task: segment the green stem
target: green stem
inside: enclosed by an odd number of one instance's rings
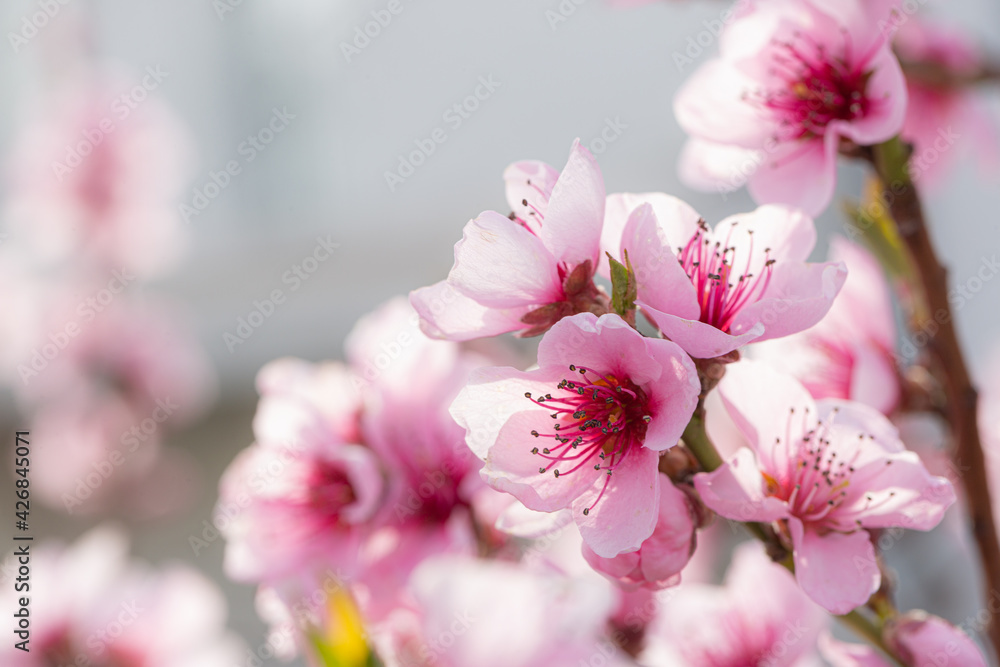
[[[708,436],[705,426],[703,405],[699,401],[699,407],[693,415],[683,433],[682,437],[685,444],[699,462],[704,471],[711,472],[722,466],[723,460]]]
[[[896,664],[901,667],[905,667],[905,663],[886,645],[882,637],[881,629],[869,619],[857,610],[848,613],[848,614],[836,616],[839,621],[849,628],[859,636],[878,648]]]

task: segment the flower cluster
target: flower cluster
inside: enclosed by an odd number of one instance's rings
[[[349,627],[361,661],[374,650],[386,664],[452,665],[491,664],[500,645],[519,655],[518,664],[575,664],[613,636],[607,665],[640,654],[675,654],[678,636],[701,636],[708,621],[687,612],[719,596],[689,589],[693,602],[660,608],[656,592],[680,585],[712,514],[761,527],[772,553],[795,577],[746,546],[733,571],[735,609],[713,601],[710,614],[731,620],[740,641],[700,640],[681,649],[679,664],[723,664],[775,655],[792,615],[814,617],[792,657],[849,650],[826,640],[824,610],[843,615],[865,604],[883,582],[872,531],[891,528],[931,530],[956,498],[949,480],[931,475],[882,413],[899,404],[901,383],[892,357],[893,329],[886,295],[862,284],[879,278],[865,253],[841,241],[831,262],[808,262],[817,238],[813,221],[802,211],[773,203],[709,226],[686,202],[662,193],[606,195],[594,158],[577,142],[562,173],[541,162],[517,162],[504,172],[511,214],[487,211],[468,223],[447,280],[388,303],[360,321],[346,342],[346,363],[279,360],[261,370],[254,445],[237,457],[223,479],[216,521],[227,538],[226,568],[231,577],[260,584],[259,605],[274,624],[298,627],[306,653],[341,643]],[[720,442],[731,458],[711,465],[701,443],[706,397],[716,387],[743,444]],[[783,338],[818,355],[813,366],[739,360],[746,347],[777,348]],[[535,363],[528,366],[492,336],[515,332],[521,337],[540,336]],[[763,589],[784,591],[770,618],[748,626],[752,601]],[[515,643],[489,618],[524,618]],[[338,603],[310,605],[311,594],[331,583]],[[629,616],[628,605],[657,607],[656,613]],[[818,400],[786,370],[798,373]]]

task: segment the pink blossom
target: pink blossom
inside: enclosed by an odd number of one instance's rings
[[[447,408],[476,368],[496,363],[491,352],[485,354],[455,342],[430,339],[421,331],[418,315],[405,299],[395,298],[359,320],[345,343],[346,356],[362,394],[361,441],[377,454],[387,473],[386,495],[376,521],[377,531],[365,544],[366,573],[357,584],[363,608],[370,618],[378,618],[399,603],[398,597],[412,569],[425,558],[442,552],[473,553],[476,548],[477,507],[491,511],[481,494],[495,492],[487,488],[478,475],[483,463],[465,446],[463,431],[451,417]]]
[[[997,131],[996,120],[983,100],[971,85],[959,83],[963,77],[973,77],[986,64],[984,55],[969,35],[959,30],[913,17],[901,24],[894,37],[893,47],[904,66],[909,102],[902,130],[902,137],[915,145],[910,169],[915,181],[932,186],[940,183],[948,169],[967,148],[979,158],[980,165],[991,168],[995,174],[1000,160],[1000,136]]]
[[[383,502],[384,484],[381,462],[371,450],[356,443],[361,399],[347,367],[338,363],[315,364],[287,358],[270,363],[259,371],[256,384],[262,396],[253,423],[256,443],[239,454],[222,477],[215,521],[227,539],[225,567],[230,578],[276,585],[311,576],[318,570],[332,568],[350,577],[357,574],[360,544],[372,528],[368,525]]]
[[[660,507],[656,525],[651,536],[645,540],[637,551],[620,554],[612,558],[602,558],[584,544],[583,556],[593,568],[627,590],[639,588],[659,589],[678,584],[680,580],[680,573],[689,561],[695,546],[695,526],[689,500],[686,494],[674,486],[666,475],[661,473],[659,477],[660,497]]]
[[[105,527],[92,530],[68,548],[46,543],[32,546],[30,653],[15,649],[11,640],[0,645],[0,661],[7,667],[48,667],[52,665],[106,665],[110,667],[212,667],[237,663],[240,656],[240,643],[225,630],[226,604],[221,592],[201,574],[180,564],[157,570],[128,559],[128,542],[121,531]],[[8,585],[0,594],[0,603],[5,617],[11,618],[17,607],[18,594]]]
[[[89,282],[79,285],[72,291],[55,295],[44,316],[32,349],[39,354],[25,353],[17,369],[22,381],[16,385],[21,402],[29,406],[43,403],[118,400],[128,405],[139,422],[164,404],[169,404],[169,423],[174,426],[186,423],[207,409],[215,395],[215,379],[207,356],[198,344],[182,311],[171,304],[150,299],[139,300],[125,293],[113,294],[106,285],[121,289],[121,279],[110,283]],[[62,334],[63,348],[53,344],[53,338]],[[116,272],[128,283],[128,273]]]
[[[411,570],[425,558],[444,552],[475,552],[478,507],[496,513],[480,494],[491,491],[478,476],[482,463],[466,447],[462,431],[446,409],[475,367],[495,363],[492,357],[458,343],[429,339],[419,329],[419,318],[404,298],[395,298],[359,320],[346,341],[347,363],[312,364],[294,359],[280,359],[261,370],[256,383],[262,395],[254,421],[256,443],[237,457],[222,480],[216,521],[227,537],[226,568],[231,577],[264,583],[289,602],[319,571],[332,570],[349,581],[367,617],[377,620],[405,601],[399,598]]]
[[[816,243],[814,221],[797,211],[774,205],[762,206],[754,212],[732,216],[710,229],[693,209],[678,199],[662,194],[635,195],[622,194],[609,197],[603,242],[605,250],[621,258],[626,251],[637,275],[638,304],[663,333],[695,358],[708,358],[724,355],[748,343],[782,337],[813,326],[828,312],[847,275],[842,263],[813,264],[805,262]]]
[[[888,622],[884,631],[886,642],[910,667],[986,667],[987,663],[981,651],[970,637],[943,619],[920,611],[911,611]],[[846,644],[827,635],[820,638],[821,654],[836,667],[891,667],[892,663],[884,659],[878,651],[868,645]]]
[[[580,312],[607,312],[607,298],[592,282],[600,258],[599,247],[605,195],[602,175],[592,155],[576,140],[566,166],[561,173],[541,161],[514,162],[504,173],[508,202],[514,212],[509,216],[488,210],[467,224],[462,239],[455,247],[455,263],[446,280],[413,292],[410,300],[422,319],[422,327],[429,336],[459,341],[517,331],[524,337],[541,334],[562,317]]]
[[[482,477],[497,490],[509,493],[531,510],[549,512],[570,508],[587,545],[598,555],[607,559],[637,548],[653,533],[659,509],[658,454],[676,444],[696,405],[700,385],[692,362],[674,342],[643,337],[615,314],[599,317],[585,312],[560,321],[543,337],[538,350],[538,369],[526,372],[507,367],[479,369],[452,405],[452,415],[466,430],[466,442],[477,455],[486,459]]]
[[[391,473],[384,520],[394,525],[443,523],[455,508],[468,508],[471,494],[483,486],[477,473],[482,464],[465,446],[463,432],[448,413],[448,406],[464,385],[473,369],[493,363],[494,359],[458,343],[431,339],[422,333],[417,315],[404,298],[395,298],[359,320],[348,337],[345,346],[348,363],[363,386],[360,426],[363,442],[376,452]],[[378,373],[369,381],[363,373],[374,366]]]
[[[382,498],[382,479],[377,460],[369,448],[311,435],[307,424],[299,426],[297,447],[257,444],[241,453],[222,477],[216,522],[227,538],[226,569],[228,576],[245,581],[277,582],[325,566],[339,568],[348,573],[356,572],[359,549],[367,528],[365,524],[374,514]],[[273,409],[263,404],[261,409]]]
[[[650,629],[644,664],[667,665],[674,667],[732,667],[746,665],[758,665],[772,667],[811,667],[817,638],[828,623],[827,615],[803,594],[788,571],[771,561],[758,544],[746,543],[737,548],[723,586],[685,585],[670,591],[662,612]]]
[[[613,608],[614,598],[607,587],[591,580],[568,577],[557,572],[537,571],[510,563],[448,556],[427,561],[414,572],[411,585],[415,601],[415,613],[399,616],[382,628],[384,652],[389,667],[408,665],[423,667],[498,667],[512,665],[523,667],[576,667],[597,655],[601,658],[600,664],[621,666],[631,664],[603,634],[605,623]]]
[[[61,91],[40,103],[45,113],[36,114],[38,119],[23,130],[8,168],[11,196],[6,212],[11,225],[43,259],[63,260],[69,257],[100,268],[126,268],[144,276],[162,272],[176,261],[185,242],[183,224],[175,204],[190,165],[191,141],[186,131],[162,101],[151,97],[130,110],[117,98],[135,84],[128,79],[99,72],[86,72],[81,85]],[[129,113],[122,119],[122,108]]]
[[[720,36],[720,56],[700,66],[675,97],[675,112],[681,126],[692,136],[692,142],[682,156],[681,175],[691,186],[729,191],[746,183],[753,198],[762,203],[781,203],[796,206],[815,216],[831,202],[836,176],[836,159],[842,140],[866,146],[889,139],[901,130],[907,95],[901,69],[879,25],[888,21],[893,0],[753,0],[742,7]]]
[[[142,423],[128,406],[116,399],[93,403],[84,401],[60,402],[46,406],[35,414],[30,431],[41,441],[53,445],[37,449],[33,457],[32,490],[38,500],[73,515],[118,512],[133,518],[148,518],[172,513],[188,505],[197,497],[199,489],[197,469],[183,452],[161,446],[162,436],[152,418],[147,416],[148,434],[142,430]]]
[[[289,425],[296,423],[296,415],[303,412],[317,419],[317,428],[342,442],[360,442],[360,418],[362,402],[358,379],[347,366],[339,362],[325,362],[316,364],[299,359],[288,357],[270,362],[259,371],[256,378],[256,387],[262,398],[284,399],[272,404],[281,408],[279,412],[259,409],[254,419],[254,430],[258,440],[276,444],[287,444]]]
[[[745,361],[730,366],[719,387],[724,403],[751,446],[740,450],[716,471],[695,475],[695,485],[705,505],[725,517],[741,521],[773,522],[793,552],[797,580],[808,596],[833,613],[845,613],[864,603],[880,584],[880,574],[868,530],[895,526],[926,531],[936,526],[956,497],[949,481],[929,474],[917,455],[904,449],[895,429],[883,415],[863,404],[830,399],[815,401],[797,381],[757,362]]]
[[[894,357],[896,329],[889,286],[881,268],[873,256],[864,249],[841,238],[831,239],[830,260],[844,263],[848,268],[848,276],[845,284],[829,312],[820,322],[811,328],[777,342],[768,342],[754,348],[755,356],[796,377],[815,398],[838,398],[862,402],[888,415],[896,408],[901,396],[900,380]]]
[[[40,312],[33,339],[19,352],[17,395],[38,430],[52,446],[38,452],[41,459],[50,461],[33,472],[41,500],[72,513],[90,513],[120,510],[134,518],[149,518],[180,509],[197,495],[196,476],[189,457],[177,450],[164,450],[160,445],[165,436],[188,423],[210,406],[216,382],[206,357],[175,308],[153,301],[141,304],[121,293],[111,301],[89,301],[81,295],[97,294],[85,286],[71,294],[62,287]]]

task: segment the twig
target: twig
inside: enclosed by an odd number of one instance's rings
[[[884,197],[902,238],[913,258],[928,308],[928,314],[919,321],[910,321],[911,331],[924,333],[927,338],[927,350],[933,363],[932,371],[938,377],[947,399],[946,410],[954,432],[955,444],[953,456],[966,472],[962,477],[973,531],[982,563],[987,591],[984,599],[990,599],[990,591],[1000,591],[1000,551],[977,420],[977,392],[972,382],[960,347],[948,298],[947,270],[940,262],[934,249],[918,194],[907,169],[910,150],[898,137],[873,147],[872,162],[885,188]],[[995,652],[1000,657],[1000,625],[992,618],[987,630]]]

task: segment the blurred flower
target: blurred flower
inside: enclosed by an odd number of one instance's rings
[[[49,667],[53,665],[95,665],[114,667],[217,667],[236,664],[241,644],[225,630],[226,611],[224,597],[207,578],[185,566],[176,564],[157,571],[128,559],[128,544],[123,532],[109,528],[98,528],[81,537],[73,546],[64,548],[49,544],[31,545],[31,625],[30,652],[22,652],[6,641],[0,648],[0,662],[9,667]],[[10,618],[17,608],[19,595],[6,586],[0,595],[5,617]]]
[[[642,656],[645,664],[678,667],[732,667],[738,665],[755,665],[771,667],[805,667],[813,663],[817,637],[829,622],[826,613],[808,599],[796,585],[793,576],[781,566],[771,562],[759,544],[746,543],[736,549],[723,586],[687,585],[671,590],[662,603],[663,609],[649,631],[649,646]]]
[[[660,589],[680,583],[680,573],[690,559],[695,547],[695,526],[687,495],[673,485],[668,477],[661,473],[659,477],[660,497],[660,506],[656,525],[651,536],[644,541],[637,551],[620,554],[612,558],[602,558],[584,544],[583,556],[593,568],[627,590],[639,588]]]
[[[920,611],[912,611],[889,621],[883,633],[888,646],[900,655],[907,665],[914,667],[939,667],[950,665],[965,667],[987,667],[987,662],[973,640],[960,630],[943,619]],[[821,654],[835,667],[891,667],[892,663],[884,659],[878,651],[869,645],[847,644],[826,635],[820,638]]]
[[[892,45],[902,63],[905,75],[909,101],[902,131],[902,137],[915,145],[910,167],[914,180],[929,186],[939,184],[962,150],[968,148],[978,157],[980,165],[996,172],[1000,163],[1000,136],[997,131],[996,120],[973,86],[986,66],[985,57],[970,35],[958,30],[914,17],[900,24]]]
[[[464,341],[518,330],[523,337],[542,334],[562,317],[581,312],[607,312],[607,298],[592,282],[600,257],[599,246],[605,199],[603,178],[593,156],[576,140],[562,174],[543,162],[525,161],[512,164],[504,172],[508,202],[514,211],[509,217],[490,210],[466,224],[463,240],[455,245],[455,263],[446,281],[414,291],[410,300],[421,317],[423,330],[433,337]]]
[[[141,303],[122,293],[106,300],[99,297],[82,298],[64,286],[49,295],[32,337],[20,351],[15,393],[30,416],[33,431],[51,445],[38,451],[33,476],[39,500],[72,513],[123,512],[134,518],[150,518],[179,510],[196,498],[198,473],[187,455],[160,447],[165,437],[208,409],[215,392],[214,378],[207,358],[173,309],[157,302]]]
[[[161,447],[162,436],[156,429],[161,425],[152,417],[147,418],[147,433],[143,429],[143,420],[137,421],[131,410],[119,401],[108,400],[97,404],[62,402],[44,407],[34,416],[29,429],[39,441],[52,444],[35,450],[33,455],[32,490],[41,502],[72,514],[118,513],[132,519],[145,519],[171,514],[190,506],[197,497],[199,489],[199,472],[187,453]]]
[[[456,421],[466,429],[468,446],[487,461],[482,474],[492,487],[515,496],[530,510],[549,512],[570,508],[586,543],[599,556],[610,558],[639,547],[653,532],[660,504],[657,466],[660,452],[676,445],[695,407],[700,386],[692,361],[671,341],[643,337],[616,315],[595,316],[588,313],[569,317],[556,324],[543,338],[538,348],[538,369],[524,372],[509,368],[486,368],[476,371],[451,408]]]
[[[411,583],[416,606],[408,613],[402,613],[377,631],[388,667],[416,666],[425,667],[498,667],[512,665],[523,667],[576,667],[599,655],[603,665],[624,665],[631,664],[604,635],[605,623],[613,608],[613,599],[608,588],[590,580],[569,577],[556,571],[538,571],[508,563],[449,556],[428,560],[415,571]]]
[[[777,342],[766,342],[753,348],[754,355],[799,380],[814,398],[847,399],[867,404],[888,416],[897,407],[901,396],[900,380],[894,358],[896,328],[890,291],[882,270],[873,256],[864,249],[841,238],[831,238],[830,260],[845,264],[848,270],[847,281],[826,316],[815,326]]]
[[[695,485],[704,503],[722,516],[740,521],[781,522],[778,527],[793,552],[797,582],[812,599],[833,613],[844,614],[863,604],[878,588],[881,578],[868,529],[896,527],[928,531],[938,524],[956,496],[949,480],[931,476],[915,453],[906,451],[891,423],[881,413],[861,404],[830,399],[816,402],[797,381],[757,362],[745,361],[730,366],[719,387],[725,406],[750,443],[715,472],[695,475]]]
[[[226,567],[230,577],[260,583],[292,610],[321,583],[331,579],[351,590],[367,620],[376,621],[399,605],[410,571],[427,557],[444,552],[474,553],[477,546],[480,507],[488,511],[490,526],[497,512],[481,494],[500,495],[486,487],[477,473],[482,464],[465,446],[463,432],[446,410],[473,368],[499,361],[489,350],[474,351],[458,343],[428,339],[420,330],[418,316],[403,298],[393,299],[359,321],[346,341],[347,364],[327,363],[316,365],[292,359],[279,360],[261,369],[257,382],[261,397],[254,423],[256,443],[237,457],[221,481],[217,523],[227,538]]]
[[[120,400],[140,420],[166,403],[172,404],[169,416],[172,425],[184,424],[205,411],[215,396],[215,380],[210,363],[179,310],[166,302],[140,298],[123,291],[113,292],[98,282],[87,281],[59,288],[57,293],[51,294],[32,351],[25,350],[18,370],[21,382],[15,385],[17,394],[26,407],[45,403],[82,401],[97,404],[105,400]]]
[[[225,566],[228,576],[244,581],[279,582],[319,563],[341,569],[348,577],[354,573],[365,528],[382,499],[382,474],[376,458],[369,449],[310,431],[309,416],[303,415],[301,423],[289,426],[288,436],[296,438],[291,445],[266,442],[256,444],[241,453],[227,470],[220,483],[220,506],[224,509],[245,498],[244,505],[236,516],[218,520],[227,539]],[[259,412],[281,410],[274,399],[263,399]]]
[[[639,306],[669,339],[673,340],[695,359],[722,356],[748,343],[781,337],[804,330],[819,321],[829,310],[847,275],[842,265],[834,263],[813,264],[806,261],[815,244],[815,228],[812,220],[798,211],[779,206],[763,206],[753,212],[731,216],[711,229],[686,203],[664,194],[618,194],[609,196],[604,238],[605,250],[621,258],[626,251],[636,274]]]
[[[7,167],[10,196],[6,212],[13,234],[26,239],[44,260],[62,260],[72,257],[74,261],[109,270],[123,268],[145,277],[168,268],[178,256],[185,236],[174,202],[188,170],[190,139],[175,117],[152,93],[166,75],[152,66],[139,75],[140,85],[93,70],[76,77],[83,82],[42,101],[38,119],[22,131]]]
[[[900,67],[880,27],[889,18],[894,0],[769,0],[747,2],[720,35],[720,56],[700,66],[675,97],[675,112],[680,126],[692,136],[680,160],[681,177],[692,186],[727,191],[747,184],[751,195],[760,203],[781,203],[796,206],[815,216],[828,206],[836,181],[836,159],[842,140],[868,146],[891,138],[901,130],[906,104],[906,87]]]

